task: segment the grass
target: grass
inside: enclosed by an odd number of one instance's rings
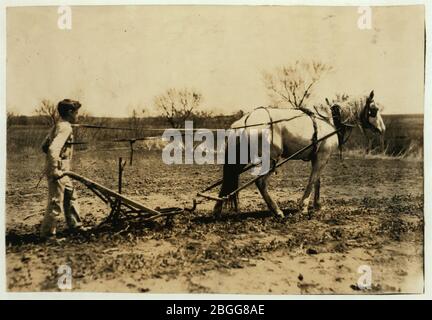
[[[423,148],[418,148],[418,146],[409,145],[404,151],[397,154],[390,154],[387,150],[381,151],[374,150],[367,152],[363,149],[349,149],[344,152],[344,157],[358,158],[362,157],[366,159],[395,159],[409,161],[423,161]]]

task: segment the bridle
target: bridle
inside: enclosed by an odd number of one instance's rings
[[[340,155],[342,160],[342,147],[348,140],[352,132],[352,129],[357,125],[348,123],[342,122],[341,113],[341,107],[337,104],[335,104],[330,107],[333,119],[333,123],[337,131]],[[362,110],[360,114],[360,123],[363,128],[371,130],[375,132],[380,132],[377,128],[369,122],[369,117],[376,118],[379,110],[375,105],[371,106],[373,102],[373,96],[367,98],[365,105]]]
[[[363,128],[372,130],[373,131],[378,131],[378,129],[369,122],[369,117],[376,118],[378,113],[378,109],[379,108],[374,105],[372,108],[371,104],[374,102],[373,99],[368,97],[366,101],[366,103],[363,109],[360,114],[360,121]]]

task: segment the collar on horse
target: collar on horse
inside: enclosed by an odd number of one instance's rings
[[[256,108],[252,111],[255,111],[261,109],[265,110],[267,113],[269,118],[269,122],[267,123],[266,124],[270,126],[271,141],[270,140],[271,145],[273,145],[273,141],[274,133],[273,134],[274,127],[274,123],[277,121],[273,121],[270,111],[269,110],[268,111],[269,107],[261,106]],[[244,122],[244,128],[251,127],[251,125],[247,125],[247,121],[252,113],[252,112],[245,117]],[[272,170],[274,170],[276,165],[277,161],[276,159],[271,159],[272,167],[271,171]],[[288,121],[294,119],[295,117],[291,119],[282,119],[279,121],[276,122],[284,121]],[[261,125],[263,124],[258,124]]]
[[[269,122],[267,123],[270,127],[271,135],[271,143],[273,143],[273,126],[274,122],[268,109],[268,107],[262,106],[256,108],[252,111],[255,111],[261,109],[265,110],[267,113],[269,117]],[[247,125],[247,121],[252,113],[252,112],[245,117],[244,122],[244,128],[251,127]]]
[[[262,106],[255,108],[254,111],[261,109],[265,110],[267,112],[269,119],[268,125],[270,126],[271,141],[271,145],[273,145],[273,128],[274,122],[272,118],[269,109],[268,111],[268,107]],[[248,127],[247,123],[246,123],[250,116],[252,112],[245,117],[244,123],[244,127],[246,128]]]
[[[314,132],[311,140],[313,145],[312,150],[313,154],[317,152],[318,144],[317,139],[318,141],[318,131],[316,119],[316,114],[310,110],[306,108],[302,107],[297,108],[302,111],[311,118],[313,124]],[[264,109],[267,113],[269,117],[269,122],[267,123],[270,127],[271,137],[271,144],[273,144],[273,127],[274,123],[282,121],[287,121],[292,120],[298,117],[298,116],[288,119],[284,119],[277,121],[273,121],[270,111],[268,109],[270,108],[263,106],[261,106],[253,110],[255,111],[260,109]],[[249,127],[246,122],[251,114],[247,115],[244,121],[244,128]]]
[[[312,142],[313,144],[312,151],[314,155],[317,151],[318,145],[317,147],[318,141],[317,143],[318,137],[318,130],[317,126],[316,117],[314,113],[309,110],[307,111],[310,111],[306,113],[310,118],[312,120],[314,131],[312,138]]]
[[[343,159],[342,154],[343,149],[343,145],[346,143],[349,138],[351,133],[354,126],[354,125],[343,123],[341,117],[341,107],[337,104],[335,104],[331,106],[331,110],[333,122],[334,126],[337,131],[338,142],[340,157],[341,161]],[[345,137],[347,133],[348,131],[348,135]]]

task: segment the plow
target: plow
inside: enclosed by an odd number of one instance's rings
[[[149,221],[164,217],[168,218],[172,216],[183,212],[184,210],[178,207],[162,208],[153,209],[144,205],[139,202],[106,187],[74,172],[70,171],[64,173],[64,176],[68,176],[72,179],[81,183],[89,189],[99,198],[111,208],[108,217],[99,225],[118,222],[120,219],[135,218],[139,217],[143,221]]]

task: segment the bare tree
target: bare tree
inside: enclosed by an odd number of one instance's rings
[[[202,100],[202,96],[199,92],[189,89],[185,88],[180,90],[171,88],[163,94],[156,97],[154,101],[156,108],[162,112],[162,114],[167,120],[173,128],[178,128],[182,126],[185,121],[192,118],[196,112]]]
[[[335,96],[335,100],[334,98],[333,102],[344,102],[348,101],[348,100],[350,96],[348,94],[344,93],[336,93]]]
[[[269,92],[269,94],[276,106],[287,102],[293,108],[302,110],[308,113],[311,111],[304,106],[305,101],[311,96],[314,86],[321,78],[326,73],[332,70],[332,68],[320,62],[313,61],[311,62],[304,62],[296,61],[294,64],[280,67],[275,69],[274,72],[264,72],[263,76],[265,85]]]
[[[45,120],[46,118],[46,123],[49,125],[54,125],[57,121],[59,117],[59,115],[57,111],[57,106],[51,101],[47,99],[43,99],[40,104],[35,110],[35,113],[40,116],[43,116]]]

